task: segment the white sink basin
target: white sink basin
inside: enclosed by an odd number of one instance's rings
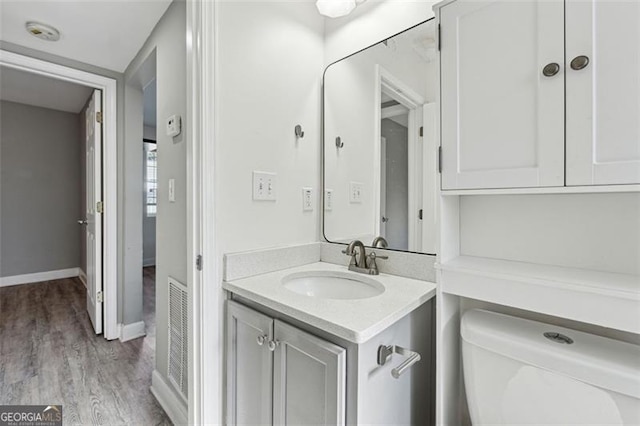
[[[311,271],[295,273],[287,276],[283,278],[282,282],[285,288],[296,293],[311,297],[326,299],[339,299],[343,300],[372,298],[381,294],[385,291],[384,286],[377,281],[366,276],[358,276],[352,273],[347,273],[335,271]]]

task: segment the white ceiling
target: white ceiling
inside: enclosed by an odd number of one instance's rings
[[[119,72],[123,72],[140,49],[155,26],[170,4],[172,0],[75,0],[71,1],[59,0],[38,1],[26,0],[0,0],[0,39],[8,42]],[[60,40],[56,42],[43,41],[32,36],[24,29],[26,21],[36,21],[53,26],[61,32]]]
[[[0,66],[0,100],[9,101],[68,112],[77,113],[82,110],[92,92],[91,88],[72,83],[2,66]]]

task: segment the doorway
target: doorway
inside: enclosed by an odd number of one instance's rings
[[[381,235],[387,240],[390,247],[411,251],[422,251],[422,239],[421,210],[423,194],[423,165],[422,161],[423,149],[420,131],[423,125],[423,97],[379,65],[376,65],[376,109],[375,166],[376,174],[374,178],[375,193],[379,200],[375,205],[378,210],[375,214],[377,235]]]
[[[94,321],[94,329],[97,334],[102,333],[107,340],[119,338],[117,319],[117,170],[116,143],[116,81],[109,78],[2,50],[0,50],[0,66],[10,69],[46,77],[55,80],[74,84],[92,89],[94,95],[100,98],[94,102],[92,120],[99,125],[99,131],[94,132],[94,136],[102,138],[100,150],[94,150],[96,155],[92,174],[98,196],[94,207],[96,229],[93,233],[96,265],[99,269],[85,272],[95,277],[94,286],[87,288],[87,306]]]

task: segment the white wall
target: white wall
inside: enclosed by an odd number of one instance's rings
[[[421,0],[370,0],[358,6],[349,16],[336,19],[326,19],[324,53],[326,66],[366,47],[372,45],[434,16],[432,7],[437,1]]]
[[[320,95],[323,64],[323,21],[312,2],[218,2],[218,27],[216,79],[216,128],[216,208],[218,251],[222,253],[317,241],[319,219],[318,204],[320,149]],[[254,170],[278,173],[277,201],[252,201],[252,174]],[[313,212],[302,211],[302,189],[306,185],[315,190],[316,206]],[[305,132],[304,139],[296,140],[293,128],[299,123]]]
[[[521,195],[473,196],[461,196],[460,207],[461,254],[519,261],[640,275],[640,194],[630,194]]]

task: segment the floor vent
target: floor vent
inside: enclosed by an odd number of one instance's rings
[[[169,277],[169,331],[168,376],[169,380],[180,394],[187,400],[188,394],[188,350],[189,346],[188,337],[188,310],[187,289],[184,285]]]

